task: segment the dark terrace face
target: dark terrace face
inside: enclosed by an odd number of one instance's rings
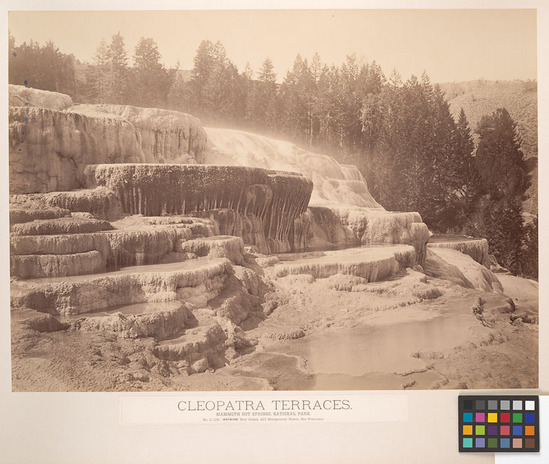
[[[539,400],[537,396],[459,396],[459,452],[539,452]]]

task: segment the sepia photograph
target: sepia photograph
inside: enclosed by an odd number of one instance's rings
[[[12,392],[136,392],[532,389],[538,388],[538,133],[537,18],[535,9],[361,10],[241,10],[113,11],[10,11],[8,15],[9,159],[9,231],[11,351]]]

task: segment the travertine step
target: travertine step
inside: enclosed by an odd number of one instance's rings
[[[85,170],[86,184],[90,189],[101,186],[113,192],[119,198],[123,214],[151,216],[182,215],[192,215],[212,218],[216,223],[218,234],[240,236],[247,244],[256,245],[264,252],[287,251],[292,248],[291,240],[293,236],[294,222],[307,208],[313,186],[311,180],[299,174],[239,166],[196,165],[192,164],[119,164],[89,165]]]
[[[211,367],[220,367],[224,365],[225,346],[224,345],[228,337],[223,330],[217,323],[212,325],[200,326],[194,329],[190,329],[182,336],[176,339],[162,341],[154,348],[154,353],[158,358],[170,361],[179,361],[182,367],[186,368],[188,373],[202,372]]]
[[[10,204],[9,219],[10,217],[10,225],[29,222],[36,220],[40,220],[53,219],[70,216],[70,212],[69,210],[57,207],[38,206],[34,203],[27,202],[23,203]]]
[[[15,281],[11,284],[11,301],[14,308],[25,307],[48,313],[65,315],[86,313],[119,306],[136,303],[180,300],[185,301],[193,297],[193,289],[198,289],[200,293],[209,293],[212,298],[217,295],[223,286],[226,278],[231,274],[231,262],[224,258],[200,258],[178,263],[130,267],[114,272],[101,274]]]
[[[478,263],[490,269],[489,245],[487,239],[476,239],[468,236],[450,235],[433,235],[428,242],[428,247],[433,248],[447,248],[456,250],[469,256]]]
[[[12,255],[10,259],[10,271],[12,276],[24,278],[61,277],[69,276],[101,273],[106,271],[106,261],[105,256],[98,251],[94,250],[80,253],[56,255],[49,254],[31,255]]]
[[[224,257],[229,259],[234,263],[239,265],[243,263],[244,245],[243,241],[240,237],[228,236],[215,236],[189,240],[179,240],[176,245],[175,250],[177,252],[189,253],[198,257]]]
[[[41,193],[13,195],[13,201],[20,203],[26,203],[35,205],[40,204],[51,211],[60,210],[65,211],[68,213],[83,212],[92,214],[95,218],[112,221],[122,218],[122,212],[119,200],[113,192],[103,187],[98,187],[94,189],[87,189],[68,191]],[[35,217],[35,219],[46,219],[54,216],[42,217]]]
[[[189,249],[189,253],[182,253],[182,243],[213,233],[214,227],[208,219],[172,217],[168,218],[129,218],[115,223],[116,229],[82,233],[71,233],[51,235],[17,235],[13,232],[10,240],[11,262],[11,275],[23,278],[57,277],[98,273],[130,266],[182,261],[196,256],[227,257],[239,264],[242,260],[242,248],[241,239],[234,237],[226,237],[219,240],[212,240],[209,248],[212,253],[202,253],[206,248],[195,243]],[[53,225],[47,220],[47,225],[40,221],[13,226],[20,233],[69,230],[73,227],[82,227],[84,231],[91,225],[98,228],[104,221],[96,222],[80,218],[70,218],[70,226],[66,227],[66,220],[59,224],[56,219]],[[191,248],[201,253],[191,254]]]
[[[430,234],[428,229],[417,212],[394,212],[377,209],[360,208],[356,206],[340,204],[341,205],[324,205],[338,218],[337,220],[345,230],[351,230],[362,246],[377,245],[391,245],[404,244],[414,246],[416,253],[416,263],[422,265],[425,259],[426,247]],[[315,226],[321,229],[326,229],[322,221]],[[321,236],[331,231],[327,228]]]
[[[108,230],[112,230],[113,226],[108,222],[109,221],[77,217],[63,217],[54,219],[36,220],[29,222],[11,225],[11,235],[21,235],[25,236],[32,235],[48,235],[71,234],[75,234],[95,232]]]
[[[106,249],[107,245],[106,235],[102,233],[87,233],[85,234],[47,235],[24,235],[20,236],[14,235],[10,238],[10,251],[12,255],[61,255],[78,253],[82,253],[95,250],[102,250]]]
[[[397,245],[393,246],[374,246],[333,251],[319,252],[308,254],[286,255],[279,255],[279,257],[286,260],[267,270],[277,277],[284,277],[289,275],[308,274],[316,278],[325,278],[337,274],[353,275],[364,278],[370,282],[383,280],[398,272],[402,268],[409,267],[415,265],[415,251],[412,246],[404,245]]]
[[[276,221],[293,220],[299,214],[306,210],[313,186],[312,181],[299,174],[246,167],[188,164],[118,164],[89,165],[85,171],[87,187],[92,188],[103,186],[114,192],[120,199],[123,211],[127,214],[142,214],[146,216],[156,216],[168,214],[182,214],[226,208],[259,216],[263,219],[273,221],[272,215],[276,215]],[[285,213],[287,217],[279,217],[279,213]]]
[[[144,303],[124,306],[111,310],[85,314],[72,322],[72,326],[78,330],[103,331],[113,332],[124,338],[153,337],[157,340],[162,340],[182,334],[186,328],[191,325],[194,318],[188,306],[179,301],[156,303]],[[67,318],[61,320],[65,322]]]

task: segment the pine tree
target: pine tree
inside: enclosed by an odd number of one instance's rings
[[[404,211],[419,211],[429,226],[434,212],[430,206],[439,199],[435,197],[436,184],[434,180],[436,169],[434,155],[434,136],[433,132],[434,116],[432,112],[432,90],[422,81],[418,80],[416,76],[412,76],[407,82],[403,88],[405,105],[404,110],[402,132],[406,142],[403,153],[401,177],[406,189],[406,196],[401,200]]]
[[[319,54],[315,53],[311,62],[310,70],[313,81],[318,85],[323,76],[326,72],[327,68],[322,62]]]
[[[245,119],[247,95],[249,79],[239,73],[237,68],[228,58],[224,47],[219,41],[214,44],[209,41],[202,41],[197,50],[189,84],[189,105],[194,113],[210,121],[221,121],[234,123]]]
[[[383,87],[386,83],[386,79],[382,70],[380,66],[374,61],[368,66],[368,70],[366,84],[366,94],[378,94],[382,91]]]
[[[382,91],[380,95],[383,114],[378,139],[368,161],[369,168],[365,174],[370,188],[375,198],[386,208],[392,210],[404,210],[407,187],[403,181],[402,174],[405,169],[407,144],[405,128],[405,113],[406,109],[405,90],[399,75],[394,70],[388,84]]]
[[[15,41],[12,36],[9,40],[10,53],[9,64],[9,84],[24,85],[35,88],[74,95],[76,86],[74,60],[73,56],[62,53],[54,43],[50,41],[43,46],[32,40],[28,44],[24,42],[19,46],[15,46]]]
[[[465,219],[463,193],[467,188],[467,173],[461,172],[458,158],[464,156],[471,162],[471,148],[468,154],[458,153],[456,146],[458,129],[450,111],[449,105],[439,87],[431,84],[429,77],[425,73],[419,80],[413,75],[404,85],[397,74],[393,74],[388,84],[384,84],[379,94],[368,93],[363,99],[361,112],[362,134],[362,155],[365,160],[364,171],[370,187],[381,203],[390,210],[420,211],[424,221],[434,230],[445,231],[452,228],[459,228]],[[468,140],[465,144],[466,133],[463,135],[465,146],[470,148],[470,131]],[[361,85],[364,89],[368,87],[368,80],[364,79]],[[365,67],[363,75],[368,76],[371,72]]]
[[[524,260],[521,256],[525,239],[525,233],[522,214],[522,197],[528,185],[525,170],[523,155],[520,149],[520,140],[516,132],[516,125],[505,108],[500,108],[488,116],[483,117],[479,123],[477,130],[480,138],[476,153],[476,163],[482,183],[481,187],[484,194],[483,207],[477,214],[477,230],[488,239],[491,250],[501,264],[514,273],[521,272]]]
[[[506,198],[499,201],[490,203],[490,209],[488,217],[485,221],[484,237],[488,240],[491,252],[496,258],[498,262],[513,273],[518,274],[521,269],[521,262],[522,246],[524,235],[522,212],[522,206],[520,200]]]
[[[276,95],[277,91],[276,76],[274,72],[274,67],[271,60],[268,57],[262,64],[258,74],[258,80],[254,83],[249,95],[249,100],[247,110],[247,119],[250,120],[253,126],[259,129],[266,129],[273,130],[276,125]]]
[[[429,161],[432,165],[431,173],[432,178],[428,201],[426,206],[431,209],[432,228],[439,231],[445,231],[454,226],[459,226],[455,223],[460,217],[459,190],[463,184],[462,175],[456,167],[457,161],[457,154],[454,146],[456,129],[456,124],[451,114],[449,105],[444,96],[439,86],[431,86],[430,80],[422,78],[422,84],[429,98],[432,117],[431,121],[432,139],[429,145],[430,152]]]
[[[25,42],[19,46],[15,46],[15,42],[13,40],[13,49],[10,48],[9,75],[9,84],[26,85],[36,88],[41,88],[41,69],[39,69],[40,53],[40,45],[36,42],[31,40],[29,45]],[[10,39],[10,44],[12,43]]]
[[[203,116],[206,97],[205,92],[205,87],[214,68],[214,58],[213,51],[214,47],[213,43],[207,40],[204,40],[200,43],[194,58],[194,65],[191,74],[191,80],[189,84],[189,91],[188,104],[193,113]]]
[[[176,66],[172,71],[173,77],[171,81],[171,86],[167,98],[167,107],[170,109],[186,112],[190,111],[188,104],[188,96],[189,88],[183,77],[180,67],[179,61]]]
[[[476,162],[483,184],[484,190],[495,200],[506,198],[512,198],[523,195],[528,185],[523,154],[520,148],[520,139],[516,131],[516,125],[506,109],[501,108],[494,111],[491,115],[482,117],[477,128],[477,132],[480,138],[476,154]]]
[[[318,121],[318,139],[323,145],[332,148],[341,148],[341,139],[343,131],[342,125],[343,113],[343,99],[340,74],[339,70],[335,65],[329,68],[325,67],[317,81],[316,86],[317,90],[313,104],[313,111],[315,119]]]
[[[110,92],[109,64],[110,60],[110,51],[105,39],[102,39],[96,51],[94,58],[94,64],[87,76],[89,88],[89,95],[93,102],[99,102],[103,103],[107,102]]]
[[[523,232],[523,240],[521,253],[520,274],[538,280],[538,218],[536,215],[532,221],[524,225]]]
[[[476,164],[474,154],[475,147],[470,127],[463,108],[461,108],[458,118],[453,142],[455,153],[453,169],[455,174],[455,187],[461,200],[463,217],[457,221],[457,226],[463,226],[469,215],[473,213],[474,207],[477,201],[481,191],[481,179]]]
[[[380,138],[383,124],[385,108],[382,92],[386,84],[386,79],[381,69],[374,60],[370,65],[365,66],[361,80],[361,96],[360,123],[361,127],[360,148],[361,153],[356,162],[356,163],[364,173],[371,174],[370,167],[374,151]]]
[[[291,136],[297,141],[302,141],[311,147],[313,139],[313,101],[314,83],[307,60],[303,58],[298,54],[295,60],[291,71],[288,71],[286,76],[280,88],[279,94],[282,104],[280,115],[279,113],[280,124],[284,131]]]
[[[144,106],[161,107],[166,104],[167,97],[171,84],[172,77],[160,62],[161,57],[156,42],[151,38],[146,38],[142,37],[139,41],[135,49],[133,59],[134,64],[131,100],[136,106]]]
[[[126,51],[123,38],[119,32],[118,34],[113,35],[108,54],[109,61],[108,65],[109,81],[109,92],[108,99],[110,103],[119,104],[126,103],[128,96],[129,75],[127,51]]]
[[[474,152],[474,143],[468,121],[464,109],[461,108],[456,125],[456,130],[454,142],[456,153],[455,166],[455,170],[467,173],[473,168],[474,160],[473,154]]]
[[[254,72],[249,62],[247,62],[243,73],[242,74],[244,78],[248,80],[252,80],[254,75]]]
[[[240,75],[236,66],[228,59],[224,46],[218,41],[214,45],[211,51],[212,65],[204,85],[204,107],[210,118],[232,123],[244,119],[246,104],[246,97],[242,94],[245,87],[244,78]]]
[[[361,82],[366,76],[365,67],[359,68],[355,54],[346,56],[346,60],[341,67],[341,77],[343,101],[342,126],[342,147],[352,152],[360,148],[362,132],[362,127],[360,119],[362,104],[362,96]]]
[[[330,145],[329,135],[326,140],[328,126],[333,124],[332,117],[333,118],[331,97],[333,97],[331,86],[331,79],[329,67],[323,63],[318,53],[314,54],[310,67],[313,86],[311,97],[312,129],[312,144],[315,148],[322,145],[326,146]]]

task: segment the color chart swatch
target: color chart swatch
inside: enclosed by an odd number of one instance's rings
[[[511,396],[459,396],[459,452],[539,452],[539,396]]]

